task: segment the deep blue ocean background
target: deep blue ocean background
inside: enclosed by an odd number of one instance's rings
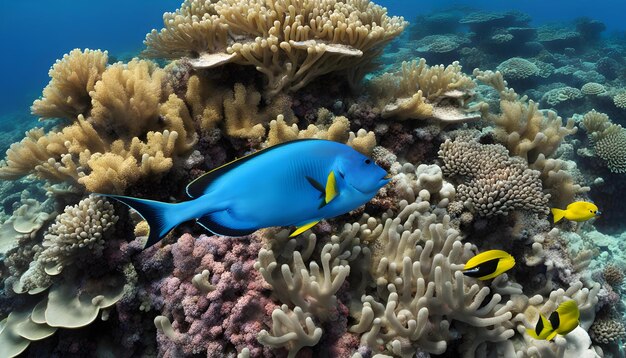
[[[0,1],[0,31],[3,54],[0,58],[0,121],[12,120],[17,115],[22,118],[29,113],[29,105],[37,98],[48,81],[48,70],[54,61],[75,48],[87,48],[109,50],[109,55],[119,58],[131,57],[142,49],[144,36],[153,28],[162,28],[162,12],[173,11],[180,6],[181,0],[158,0],[125,1],[119,0],[97,1],[59,0],[55,1],[32,0],[28,1]],[[416,16],[454,5],[470,5],[476,9],[497,10],[519,10],[530,15],[535,25],[551,22],[568,21],[584,16],[599,20],[607,25],[606,35],[616,32],[626,32],[626,23],[623,15],[626,10],[626,0],[603,0],[592,3],[584,1],[546,0],[506,1],[486,0],[464,1],[413,1],[385,0],[376,2],[387,7],[391,14],[404,16],[409,22]]]

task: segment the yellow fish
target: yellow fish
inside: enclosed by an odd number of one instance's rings
[[[463,274],[468,275],[466,276],[477,278],[480,280],[486,280],[494,278],[511,269],[515,264],[515,260],[511,255],[504,251],[500,250],[490,250],[479,254],[468,260],[463,270]]]
[[[540,318],[536,325],[535,329],[527,329],[527,333],[532,337],[536,339],[547,340],[549,341],[555,338],[556,334],[566,335],[576,328],[579,324],[579,319],[580,313],[576,301],[572,300],[568,300],[560,304],[556,310],[547,319],[544,316],[540,314]]]
[[[553,215],[554,223],[556,223],[563,218],[573,221],[582,222],[590,219],[596,216],[601,214],[596,205],[589,202],[580,201],[569,204],[565,210],[554,208],[551,209]]]

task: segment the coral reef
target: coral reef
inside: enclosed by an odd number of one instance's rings
[[[626,337],[623,302],[625,234],[608,235],[596,230],[621,220],[622,182],[626,166],[626,132],[619,123],[625,105],[624,45],[603,37],[604,23],[582,18],[568,25],[534,26],[525,13],[476,11],[457,7],[418,16],[419,22],[410,26],[400,17],[388,17],[386,9],[367,0],[279,0],[273,1],[185,0],[176,11],[163,14],[164,28],[146,35],[144,55],[158,60],[131,58],[119,62],[105,51],[72,49],[49,70],[50,81],[30,110],[44,121],[37,128],[25,123],[2,139],[12,142],[0,167],[0,332],[0,357],[18,356],[301,357],[600,357],[614,356]],[[184,201],[185,185],[208,171],[266,148],[306,137],[342,142],[367,155],[390,174],[391,181],[369,202],[341,216],[327,219],[292,239],[292,228],[265,228],[243,237],[219,237],[192,223],[182,223],[153,247],[142,248],[151,229],[138,213],[95,193],[119,194],[168,202]],[[580,310],[579,327],[550,341],[533,339],[526,331],[571,299]],[[465,274],[467,260],[490,250],[504,250],[515,259],[515,267],[491,280],[477,279]],[[586,222],[552,222],[550,207],[565,208],[574,201],[593,201],[606,214]]]

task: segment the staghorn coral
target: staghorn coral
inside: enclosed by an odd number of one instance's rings
[[[91,108],[91,99],[89,93],[95,88],[95,84],[100,80],[108,60],[108,55],[106,51],[73,49],[69,54],[65,54],[61,60],[57,60],[48,73],[52,81],[44,89],[42,98],[34,101],[31,109],[32,113],[43,118],[63,118],[72,121],[80,114],[87,114]]]
[[[372,255],[370,271],[376,284],[374,293],[363,295],[360,303],[352,313],[358,322],[349,331],[361,334],[361,347],[367,347],[375,353],[406,357],[414,356],[417,350],[439,354],[447,350],[447,342],[453,339],[450,330],[451,326],[463,333],[463,342],[473,346],[462,350],[466,356],[471,356],[479,345],[507,340],[515,333],[504,325],[512,318],[510,302],[505,302],[500,294],[490,295],[490,289],[464,277],[459,270],[465,260],[472,256],[472,244],[462,244],[460,233],[450,226],[450,219],[445,213],[432,208],[428,200],[435,199],[440,195],[434,190],[445,185],[440,175],[438,180],[424,171],[418,177],[416,189],[419,194],[412,203],[402,199],[396,213],[389,212],[380,217],[371,217],[367,214],[362,217],[360,237],[363,242],[371,243]],[[481,333],[465,340],[466,335],[472,331]],[[439,202],[444,208],[448,201]],[[426,180],[426,175],[434,181]]]
[[[373,58],[378,55],[384,45],[398,35],[406,25],[402,18],[386,16],[386,9],[367,1],[352,0],[340,2],[326,0],[290,1],[277,1],[266,3],[261,1],[221,0],[207,3],[196,0],[186,0],[176,12],[164,14],[164,28],[159,32],[153,30],[146,38],[146,55],[155,57],[176,58],[187,56],[194,58],[192,62],[196,67],[211,68],[230,62],[254,67],[266,77],[265,95],[271,97],[283,91],[301,88],[320,75],[332,72],[343,74],[355,83],[369,67]]]
[[[519,97],[513,89],[508,88],[505,80],[500,72],[483,71],[475,70],[474,74],[479,81],[483,82],[498,91],[500,98],[500,114],[494,114],[483,109],[483,117],[492,121],[495,125],[494,134],[496,139],[506,147],[511,155],[519,156],[527,161],[531,169],[540,171],[544,189],[550,191],[552,204],[560,205],[570,202],[574,195],[582,193],[589,190],[589,188],[575,184],[571,174],[563,169],[568,167],[566,163],[560,159],[551,158],[555,153],[566,136],[577,133],[577,128],[573,119],[569,119],[564,127],[561,118],[552,111],[542,112],[536,103],[526,97]]]
[[[0,177],[4,179],[15,179],[31,173],[43,179],[55,182],[65,181],[78,186],[84,186],[88,191],[122,193],[126,187],[150,175],[165,173],[173,166],[174,160],[188,153],[197,140],[195,127],[184,102],[172,94],[168,96],[171,91],[164,81],[165,72],[152,63],[144,60],[133,60],[128,65],[116,64],[107,68],[91,93],[93,107],[89,117],[79,114],[71,125],[45,133],[42,129],[34,129],[28,132],[22,142],[13,144],[7,152],[7,158],[0,170]]]
[[[547,204],[550,196],[543,193],[539,173],[528,168],[523,161],[515,158],[510,158],[505,147],[498,145],[489,145],[481,144],[475,141],[465,141],[457,139],[453,141],[448,140],[441,145],[439,155],[443,162],[443,169],[447,176],[462,178],[462,183],[457,186],[457,191],[460,199],[462,200],[481,216],[488,216],[507,214],[513,210],[522,209],[547,214],[548,210]]]
[[[361,128],[356,134],[349,131],[350,127],[349,120],[345,117],[341,116],[333,117],[331,124],[325,124],[319,121],[315,124],[310,124],[305,130],[300,130],[295,123],[290,126],[286,123],[284,116],[279,115],[276,119],[270,122],[266,146],[272,146],[281,143],[297,139],[312,138],[325,139],[347,144],[356,150],[366,155],[370,155],[376,145],[376,138],[374,132],[368,132]]]

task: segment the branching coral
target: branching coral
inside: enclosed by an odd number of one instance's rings
[[[522,209],[547,214],[549,195],[542,193],[542,185],[538,172],[528,169],[527,164],[518,158],[510,158],[505,147],[498,145],[489,145],[481,144],[475,141],[463,141],[458,139],[454,141],[448,140],[440,146],[439,156],[444,161],[443,170],[449,176],[462,178],[462,183],[457,186],[457,191],[461,200],[482,216],[491,216],[501,214],[507,214],[513,210]]]
[[[463,262],[472,256],[472,244],[462,244],[460,232],[450,227],[450,217],[432,210],[428,200],[437,196],[437,192],[430,192],[429,187],[418,184],[419,195],[414,202],[400,201],[398,213],[376,218],[364,216],[361,221],[361,237],[363,241],[372,243],[372,274],[376,283],[376,294],[363,296],[361,309],[353,313],[358,322],[349,330],[361,334],[361,344],[377,352],[406,357],[413,356],[417,350],[440,354],[447,350],[447,341],[451,340],[450,330],[452,326],[464,332],[480,332],[479,337],[474,340],[474,349],[485,342],[504,341],[515,333],[502,325],[512,318],[510,303],[503,303],[501,294],[490,295],[490,290],[466,278],[460,271]],[[445,186],[440,178],[439,183],[434,189]],[[474,350],[469,348],[467,355],[471,355]]]
[[[61,60],[57,60],[49,72],[50,82],[43,91],[43,98],[36,100],[31,107],[32,113],[43,118],[63,118],[73,121],[80,114],[86,115],[91,107],[91,99],[89,93],[92,91],[105,70],[108,58],[106,51],[92,50],[86,49],[82,51],[74,48],[69,54],[65,54]]]
[[[93,106],[89,118],[79,114],[69,126],[46,134],[41,128],[29,131],[21,143],[13,144],[8,151],[5,164],[0,170],[0,178],[13,179],[32,173],[44,179],[58,182],[63,181],[84,186],[88,191],[121,193],[129,185],[152,174],[162,174],[172,167],[174,159],[187,153],[197,140],[195,126],[189,115],[185,103],[174,95],[168,96],[171,91],[164,81],[165,72],[151,62],[133,59],[128,65],[116,64],[109,67],[101,74],[102,79],[94,85],[94,90],[89,92]]]
[[[267,79],[266,94],[271,97],[285,90],[298,90],[317,77],[330,72],[344,73],[351,80],[359,79],[374,57],[378,55],[384,45],[399,34],[406,24],[402,18],[386,16],[386,9],[367,1],[353,0],[342,2],[326,0],[287,1],[283,0],[266,3],[262,1],[222,0],[209,2],[186,0],[175,13],[165,13],[164,18],[165,27],[159,32],[153,30],[146,38],[147,54],[155,57],[176,58],[183,56],[193,57],[192,63],[203,68],[216,67],[230,62],[255,66]]]
[[[270,122],[267,142],[267,146],[272,146],[281,143],[297,139],[310,138],[325,139],[347,144],[363,154],[370,155],[376,145],[376,138],[374,132],[368,132],[361,128],[356,134],[349,131],[350,127],[349,121],[346,117],[340,116],[334,117],[329,126],[322,123],[310,124],[305,130],[300,130],[296,124],[288,125],[285,121],[284,116],[279,115],[276,119]]]
[[[513,89],[508,88],[506,82],[500,72],[483,71],[475,70],[474,74],[477,79],[494,88],[500,94],[500,114],[489,113],[486,107],[483,111],[483,117],[492,121],[495,125],[494,133],[497,140],[507,148],[510,154],[524,158],[532,169],[540,171],[544,188],[552,194],[551,201],[555,204],[560,205],[571,202],[575,194],[582,193],[590,189],[573,183],[572,175],[562,169],[568,167],[561,159],[551,159],[566,136],[576,133],[577,128],[573,119],[569,119],[564,127],[561,118],[551,111],[544,112],[540,110],[537,104],[526,97],[519,97]]]

